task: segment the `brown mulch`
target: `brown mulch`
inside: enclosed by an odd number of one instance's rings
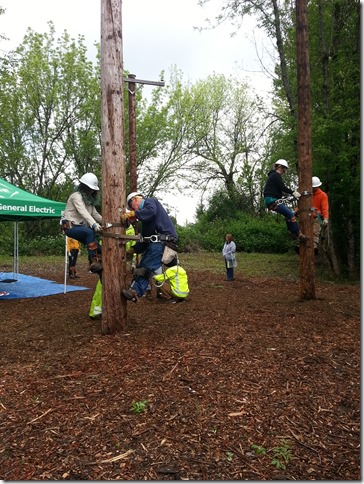
[[[90,302],[97,278],[85,272],[76,284],[88,286],[90,290],[39,298],[1,301],[0,458],[0,479],[8,480],[360,480],[360,290],[358,286],[317,284],[317,300],[299,301],[299,285],[282,279],[245,278],[242,274],[232,283],[224,282],[224,275],[189,271],[191,295],[185,303],[173,305],[143,298],[138,304],[128,303],[127,331],[113,336],[101,336],[101,323],[88,317]],[[135,414],[132,408],[145,402],[145,409]],[[31,274],[54,279],[54,274]]]

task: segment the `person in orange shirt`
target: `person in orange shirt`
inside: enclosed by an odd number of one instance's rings
[[[315,211],[313,230],[314,236],[314,248],[315,254],[318,254],[318,250],[319,242],[320,238],[321,228],[327,226],[329,221],[329,203],[327,194],[319,188],[322,184],[319,178],[315,176],[312,177],[313,201],[313,207]]]

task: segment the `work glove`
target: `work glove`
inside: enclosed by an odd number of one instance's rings
[[[301,196],[301,193],[296,190],[293,192],[293,196],[298,200]]]
[[[322,224],[323,226],[327,226],[328,224],[328,219],[326,218],[324,218]]]
[[[96,232],[101,232],[102,230],[102,226],[99,224],[97,223],[95,223],[92,225],[92,229]]]
[[[136,220],[135,213],[133,210],[128,212],[122,213],[120,216],[122,225],[126,225],[129,220]]]

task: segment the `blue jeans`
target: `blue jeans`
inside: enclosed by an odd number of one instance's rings
[[[234,280],[234,268],[226,268],[226,270],[227,280],[230,281]]]
[[[295,237],[298,236],[299,231],[299,227],[296,221],[295,214],[284,204],[280,204],[273,210],[285,217],[288,229]]]
[[[79,225],[75,225],[65,231],[65,235],[69,237],[79,241],[87,247],[88,251],[89,261],[97,254],[101,254],[101,245],[96,241],[95,232],[90,227]],[[97,249],[93,250],[88,248],[88,244],[93,242],[97,242]]]
[[[146,250],[144,251],[140,262],[136,268],[145,268],[152,272],[156,271],[158,269],[162,266],[162,259],[164,248],[164,244],[158,242],[154,243],[150,242],[152,243],[148,243]],[[138,275],[134,281],[133,279],[131,286],[137,293],[140,298],[143,295],[147,289],[149,282],[150,277],[146,278],[142,276]]]

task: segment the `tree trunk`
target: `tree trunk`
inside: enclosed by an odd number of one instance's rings
[[[349,217],[347,228],[348,240],[347,239],[348,250],[347,257],[348,271],[348,275],[349,279],[353,280],[357,278],[357,272],[355,264],[355,244],[354,225],[353,221],[351,217]]]
[[[296,116],[296,112],[294,103],[293,98],[292,89],[289,80],[287,69],[286,56],[285,58],[284,49],[280,21],[279,11],[278,7],[277,0],[272,0],[273,9],[274,13],[274,24],[275,28],[276,36],[277,47],[279,55],[281,72],[281,77],[289,108],[291,114],[294,118]]]
[[[339,276],[341,272],[340,266],[336,252],[335,245],[333,239],[331,235],[331,224],[329,221],[329,225],[325,227],[322,227],[320,237],[320,245],[324,256],[326,261],[330,266],[335,276]]]
[[[103,289],[102,334],[111,334],[124,330],[126,325],[126,300],[120,296],[121,290],[126,284],[126,252],[124,243],[119,248],[119,240],[117,234],[125,234],[125,228],[112,226],[108,228],[108,224],[120,223],[120,212],[125,209],[126,191],[126,184],[124,142],[123,73],[121,0],[101,0],[101,80],[102,122],[101,144],[102,156],[102,203],[103,225],[103,272],[102,277]]]

